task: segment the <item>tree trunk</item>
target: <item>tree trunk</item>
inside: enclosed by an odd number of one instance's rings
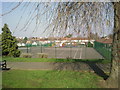
[[[120,86],[117,84],[120,84],[120,73],[118,72],[120,67],[120,2],[115,2],[114,5],[114,12],[115,14],[114,19],[115,17],[114,22],[114,28],[113,41],[112,56],[112,67],[110,76],[107,80],[108,86],[112,88],[117,88]]]

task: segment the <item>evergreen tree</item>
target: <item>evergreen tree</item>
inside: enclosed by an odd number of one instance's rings
[[[69,34],[64,37],[71,38],[72,36],[72,34]]]
[[[7,24],[4,24],[4,27],[2,29],[2,55],[7,56],[19,57],[20,55],[20,51],[18,50],[17,41],[15,37],[11,35],[11,31],[9,29]]]
[[[23,43],[26,43],[28,39],[26,36],[23,40]]]

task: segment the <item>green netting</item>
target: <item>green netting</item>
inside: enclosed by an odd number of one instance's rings
[[[23,47],[35,47],[43,45],[41,46],[43,47],[49,47],[53,46],[54,43],[48,43],[46,44],[39,44],[35,45],[29,44],[27,44]]]
[[[27,44],[24,46],[29,47],[33,46],[31,45],[33,44]]]
[[[111,46],[112,48],[111,44],[108,44],[95,41],[94,44],[94,48],[106,59],[111,60]]]
[[[42,44],[43,47],[51,47],[52,45],[52,43],[48,43],[46,44]]]

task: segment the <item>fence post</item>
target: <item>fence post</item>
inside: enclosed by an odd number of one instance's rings
[[[28,52],[28,44],[27,46],[27,54]]]
[[[42,43],[41,45],[41,54],[42,52]]]
[[[71,59],[72,48],[71,39],[70,42],[70,57]]]

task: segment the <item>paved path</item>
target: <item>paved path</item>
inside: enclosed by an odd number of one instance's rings
[[[96,68],[98,68],[106,72],[109,72],[110,66],[109,64],[99,64],[89,63],[75,62],[7,62],[8,67],[10,67],[12,69],[21,69],[25,70],[23,69],[28,70],[70,70],[85,71],[95,71]]]

